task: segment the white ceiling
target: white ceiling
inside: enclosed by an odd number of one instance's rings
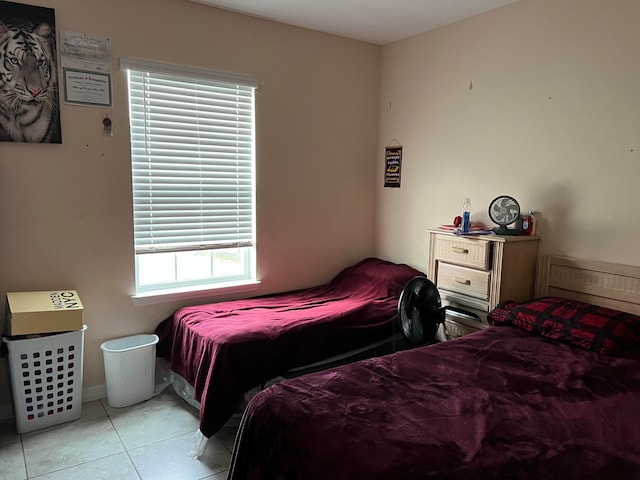
[[[387,44],[509,4],[514,3],[520,0],[191,0],[198,2],[275,21],[381,45]]]

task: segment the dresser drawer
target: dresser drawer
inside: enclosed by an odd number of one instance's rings
[[[434,254],[436,258],[445,261],[481,269],[488,270],[490,263],[490,246],[489,242],[473,240],[455,237],[435,236]]]
[[[446,319],[444,325],[445,334],[447,339],[451,339],[460,337],[470,333],[474,333],[482,329],[473,328],[463,324],[453,321]]]
[[[482,322],[486,323],[486,314],[490,311],[488,299],[483,299],[470,296],[463,293],[454,292],[449,290],[441,289],[440,290],[442,305],[456,308],[467,311],[470,310],[475,314],[480,316]]]
[[[443,262],[438,262],[437,283],[438,288],[445,289],[486,300],[489,298],[490,280],[490,272],[477,270],[447,263]]]

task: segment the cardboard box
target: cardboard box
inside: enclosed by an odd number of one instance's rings
[[[83,329],[83,306],[76,290],[63,290],[59,291],[7,292],[7,314],[5,328],[5,335],[11,336],[63,332]]]

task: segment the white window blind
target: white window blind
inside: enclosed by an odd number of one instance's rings
[[[135,247],[137,254],[254,246],[254,92],[257,82],[254,78],[122,58],[121,67],[128,70],[133,186]]]

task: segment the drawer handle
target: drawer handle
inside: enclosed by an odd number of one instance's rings
[[[468,279],[467,279],[460,277],[456,277],[458,276],[454,277],[455,282],[465,285],[470,285],[471,283],[472,282]]]
[[[452,252],[460,254],[468,254],[469,252],[469,250],[465,248],[457,247],[451,247]]]

